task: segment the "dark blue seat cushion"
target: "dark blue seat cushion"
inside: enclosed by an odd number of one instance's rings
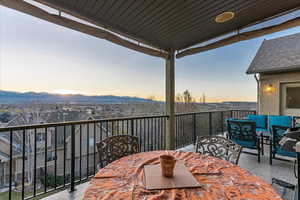
[[[292,127],[293,125],[293,117],[291,116],[269,116],[269,127],[271,130],[273,125],[287,127]]]
[[[253,149],[257,149],[256,141],[254,138],[253,141],[249,140],[242,140],[237,137],[233,136],[236,134],[243,134],[247,133],[248,137],[252,138],[251,137],[251,132],[248,132],[254,129],[253,128],[251,124],[244,123],[246,124],[240,124],[240,125],[233,123],[236,122],[249,122],[254,123],[254,121],[249,119],[237,119],[231,118],[226,120],[230,123],[228,125],[231,127],[227,127],[232,130],[232,132],[230,138],[231,140],[245,148]]]
[[[274,152],[277,152],[275,153],[282,156],[286,156],[296,158],[297,154],[294,152],[286,151],[281,148],[277,148]]]
[[[256,126],[257,128],[266,129],[268,128],[267,125],[268,116],[266,115],[248,115],[248,117],[247,118],[254,121],[256,124]]]
[[[253,149],[257,149],[257,146],[255,142],[251,141],[244,141],[233,139],[231,140],[245,148]]]
[[[275,153],[277,155],[286,156],[295,158],[296,157],[296,153],[294,152],[286,151],[282,149],[280,144],[279,143],[279,142],[282,138],[286,132],[288,126],[285,126],[281,127],[277,127],[273,130],[274,132],[272,133],[273,147],[273,153]],[[288,125],[288,121],[287,120],[286,125]]]

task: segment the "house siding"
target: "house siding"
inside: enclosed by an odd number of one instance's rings
[[[259,101],[259,112],[260,114],[271,115],[280,115],[281,113],[281,91],[280,87],[281,83],[287,83],[300,82],[300,72],[285,72],[287,73],[267,74],[260,74]],[[270,92],[266,92],[266,88],[270,83],[274,89]]]

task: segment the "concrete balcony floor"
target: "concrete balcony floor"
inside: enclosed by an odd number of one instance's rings
[[[243,153],[241,155],[239,163],[239,166],[262,178],[271,184],[271,179],[274,177],[278,178],[291,183],[296,183],[296,179],[293,172],[293,162],[289,162],[277,160],[273,160],[273,165],[269,165],[269,150],[267,144],[265,147],[265,155],[261,157],[261,163],[257,163],[257,156]],[[66,190],[59,192],[48,197],[44,198],[44,200],[81,200],[87,187],[89,186],[89,182],[76,186],[76,192],[70,193]],[[281,188],[281,187],[274,185],[274,188],[279,192],[277,193],[282,194],[284,200],[292,200],[293,198],[294,192],[290,190]],[[179,150],[188,151],[195,151],[194,145],[189,145]]]

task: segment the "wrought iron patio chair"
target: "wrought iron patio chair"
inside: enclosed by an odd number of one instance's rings
[[[279,142],[283,137],[287,130],[292,128],[285,126],[281,126],[273,125],[272,128],[272,139],[270,147],[270,158],[269,162],[271,166],[272,164],[272,160],[274,159],[286,161],[291,161],[286,159],[276,157],[276,155],[284,156],[287,157],[296,158],[296,153],[287,151],[281,148],[281,144],[280,146]],[[297,128],[296,128],[297,130],[299,129]]]
[[[203,136],[201,137],[197,137],[196,148],[196,152],[199,153],[219,158],[225,160],[226,160],[234,164],[238,164],[239,159],[241,151],[242,151],[242,147],[239,145],[226,138],[219,136]]]
[[[254,121],[235,119],[228,119],[227,121],[227,125],[229,137],[229,139],[245,148],[249,149],[253,149],[257,150],[257,153],[247,151],[243,151],[243,153],[245,153],[255,155],[258,157],[258,162],[260,162],[260,156],[261,152],[260,143],[260,139],[261,138],[257,137],[256,130],[256,124]]]
[[[101,168],[110,163],[116,160],[126,156],[140,152],[139,143],[139,138],[134,136],[126,135],[119,135],[115,136],[109,137],[97,143],[97,147],[99,159],[99,163]]]

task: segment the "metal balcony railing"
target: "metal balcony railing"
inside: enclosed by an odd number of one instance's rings
[[[133,135],[139,137],[140,147],[141,151],[148,151],[165,149],[165,144],[167,115],[159,116],[137,117],[111,119],[54,123],[14,127],[0,128],[1,137],[7,144],[9,151],[8,158],[5,165],[0,165],[6,168],[2,177],[4,183],[7,183],[8,193],[8,199],[15,199],[17,193],[24,199],[28,199],[45,194],[52,191],[70,188],[70,191],[74,191],[76,185],[88,180],[97,172],[98,165],[98,158],[96,148],[96,143],[106,138],[114,135],[125,134]],[[241,118],[254,113],[256,111],[240,110],[232,110],[228,111],[220,111],[176,114],[175,127],[175,146],[178,148],[195,143],[196,137],[200,135],[212,135],[223,133],[226,128],[226,119],[230,117]]]

